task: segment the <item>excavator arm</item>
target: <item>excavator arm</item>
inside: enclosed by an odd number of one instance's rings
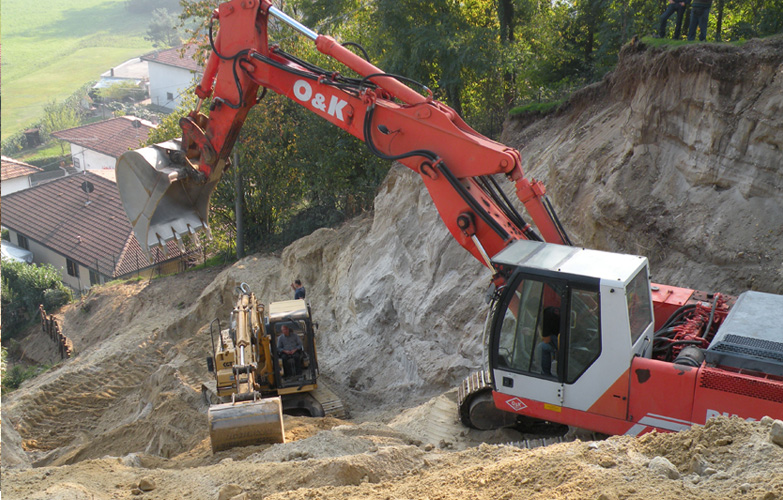
[[[221,4],[214,12],[210,24],[211,51],[203,75],[194,93],[200,98],[197,108],[179,122],[183,132],[181,143],[171,142],[127,153],[118,160],[117,175],[121,196],[139,242],[146,252],[186,233],[207,228],[209,197],[229,163],[229,156],[249,111],[269,90],[287,97],[365,142],[372,152],[383,159],[396,160],[420,174],[440,214],[455,239],[485,265],[492,268],[490,258],[514,240],[529,239],[568,244],[568,240],[546,198],[544,185],[523,176],[519,152],[482,136],[467,125],[453,109],[433,99],[428,89],[426,97],[406,84],[408,79],[384,72],[333,39],[313,32],[274,7],[269,0],[233,0]],[[313,41],[318,51],[336,60],[358,75],[350,77],[309,64],[268,43],[268,24],[271,16],[285,23]],[[503,174],[515,184],[515,190],[541,236],[517,212],[496,181],[493,174]],[[201,112],[202,102],[211,98],[209,117]]]

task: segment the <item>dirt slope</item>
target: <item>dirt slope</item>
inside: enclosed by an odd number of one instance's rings
[[[741,47],[708,44],[682,46],[673,50],[653,50],[641,44],[625,46],[616,70],[597,83],[578,92],[560,113],[532,123],[530,119],[508,121],[501,141],[520,149],[527,174],[545,181],[549,193],[575,239],[585,246],[649,256],[655,281],[710,291],[738,293],[749,288],[783,294],[783,101],[783,37],[761,41],[753,40]]]
[[[83,303],[67,307],[61,314],[66,334],[73,340],[77,355],[2,398],[2,491],[7,498],[133,498],[142,478],[152,481],[143,498],[230,498],[245,491],[247,498],[442,498],[598,498],[783,498],[783,424],[720,419],[681,434],[612,439],[595,443],[567,443],[531,450],[478,443],[504,443],[521,437],[508,432],[480,433],[462,428],[455,419],[454,385],[481,362],[481,332],[487,307],[482,298],[490,274],[463,251],[446,231],[415,173],[395,166],[378,192],[374,212],[336,229],[322,229],[291,245],[280,255],[253,255],[229,267],[98,289]],[[541,120],[509,122],[504,143],[520,148],[529,174],[545,181],[563,219],[577,241],[595,247],[649,254],[659,281],[733,292],[749,287],[783,294],[783,175],[781,171],[783,140],[783,40],[736,47],[689,46],[669,53],[627,47],[617,72],[577,95],[563,111]],[[323,377],[346,402],[353,420],[286,418],[287,444],[210,453],[201,383],[208,378],[204,361],[210,350],[208,324],[215,316],[227,321],[235,286],[244,281],[266,302],[291,297],[289,282],[302,277],[318,323],[319,362]]]

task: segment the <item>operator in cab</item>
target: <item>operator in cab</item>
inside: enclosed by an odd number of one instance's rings
[[[558,345],[558,338],[560,327],[560,309],[557,307],[546,307],[543,312],[542,339],[541,356],[542,374],[549,376],[554,376],[551,372],[552,362],[557,353]]]
[[[302,342],[298,335],[292,332],[289,326],[283,325],[281,328],[281,334],[278,338],[277,345],[278,353],[283,362],[284,373],[284,377],[289,377],[293,375],[301,375],[301,362],[303,350]]]

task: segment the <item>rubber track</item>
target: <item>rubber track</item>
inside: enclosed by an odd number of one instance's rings
[[[464,379],[458,388],[457,401],[458,418],[463,425],[473,428],[469,415],[469,408],[471,399],[479,393],[492,389],[490,375],[487,370],[473,372]]]

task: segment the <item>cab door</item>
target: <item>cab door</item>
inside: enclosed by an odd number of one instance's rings
[[[532,276],[518,275],[513,279],[499,300],[492,326],[490,359],[496,391],[508,395],[512,395],[558,406],[562,405],[562,386],[560,373],[563,368],[560,356],[559,344],[565,319],[561,311],[567,310],[566,282],[555,279],[544,279]],[[552,336],[552,310],[558,311],[555,328],[559,334]]]

